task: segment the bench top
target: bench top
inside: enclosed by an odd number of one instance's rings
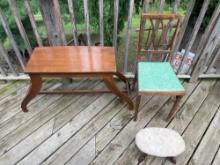
[[[33,52],[25,70],[25,73],[32,74],[69,74],[73,73],[78,74],[85,73],[83,74],[105,73],[115,73],[116,71],[115,52],[113,47],[108,47],[86,46],[56,46],[54,47],[39,47],[35,48]]]

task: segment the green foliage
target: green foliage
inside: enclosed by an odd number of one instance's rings
[[[202,30],[206,30],[205,29],[209,23],[210,20],[215,9],[217,5],[219,0],[211,0],[210,2],[204,18],[200,29]],[[203,4],[204,0],[196,0],[196,1],[192,14],[190,18],[190,22],[193,24],[194,24],[198,16]]]
[[[3,11],[4,15],[5,15],[10,28],[17,43],[20,49],[20,50],[24,52],[25,48],[24,43],[20,35],[14,18],[10,10],[9,9],[8,1],[6,0],[1,0],[0,3],[1,8]],[[15,4],[17,8],[18,12],[20,16],[26,32],[30,41],[32,46],[35,46],[36,43],[35,42],[34,36],[29,19],[26,13],[26,10],[25,10],[23,1],[19,0],[15,0]],[[2,42],[5,44],[6,48],[10,48],[10,45],[6,35],[2,26],[0,26],[0,34]],[[35,0],[31,0],[30,2],[35,13],[36,11],[37,13],[37,7],[38,9],[37,3]]]
[[[104,0],[104,10],[103,8],[104,16],[104,24],[103,22],[104,28],[104,39],[105,45],[112,45],[114,20],[114,1],[112,0]],[[99,31],[99,1],[97,0],[89,0],[88,2],[90,21],[90,26],[91,24],[93,30],[97,32]],[[118,27],[118,33],[120,33],[123,29],[125,25],[125,22],[127,19],[129,7],[129,1],[127,0],[120,0],[119,3],[119,8]],[[84,23],[83,7],[83,2],[82,0],[80,1],[74,1],[75,11],[77,23]],[[135,8],[138,13],[139,11],[139,10],[142,5],[142,0],[135,0]]]

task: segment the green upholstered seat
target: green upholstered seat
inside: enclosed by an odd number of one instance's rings
[[[150,93],[157,92],[167,92],[180,93],[185,91],[183,87],[179,81],[170,64],[171,63],[165,62],[139,62],[138,65],[138,91],[141,92],[145,93],[150,92]]]

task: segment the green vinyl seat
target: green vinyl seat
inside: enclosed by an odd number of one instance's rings
[[[148,93],[152,94],[157,93],[176,93],[174,94],[179,93],[177,94],[184,93],[185,90],[179,81],[171,66],[169,62],[162,62],[164,63],[158,62],[139,62],[138,65],[138,92],[141,93]]]

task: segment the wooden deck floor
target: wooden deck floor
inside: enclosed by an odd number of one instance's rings
[[[145,97],[141,102],[141,110],[139,114],[139,118],[137,122],[132,121],[132,112],[128,110],[126,104],[120,102],[113,94],[93,95],[41,95],[34,99],[29,106],[29,113],[23,113],[20,108],[20,103],[26,92],[28,82],[14,82],[0,85],[0,165],[15,164],[25,164],[29,165],[38,164],[63,164],[78,165],[91,164],[104,165],[108,164],[131,165],[136,165],[141,154],[134,144],[134,137],[138,130],[145,127],[166,127],[175,129],[182,135],[186,143],[186,151],[177,158],[177,164],[184,165],[184,164],[197,165],[197,164],[206,165],[211,164],[220,165],[220,81],[208,80],[197,83],[183,83],[188,92],[181,101],[176,116],[168,122],[164,120],[172,105],[172,100],[167,97]],[[99,81],[78,80],[71,84],[66,84],[59,81],[51,81],[45,83],[45,88],[55,89],[65,87],[78,88],[85,87],[100,88],[104,85]],[[166,165],[171,164],[167,159],[147,156],[141,164],[146,164],[157,165],[164,164]]]

